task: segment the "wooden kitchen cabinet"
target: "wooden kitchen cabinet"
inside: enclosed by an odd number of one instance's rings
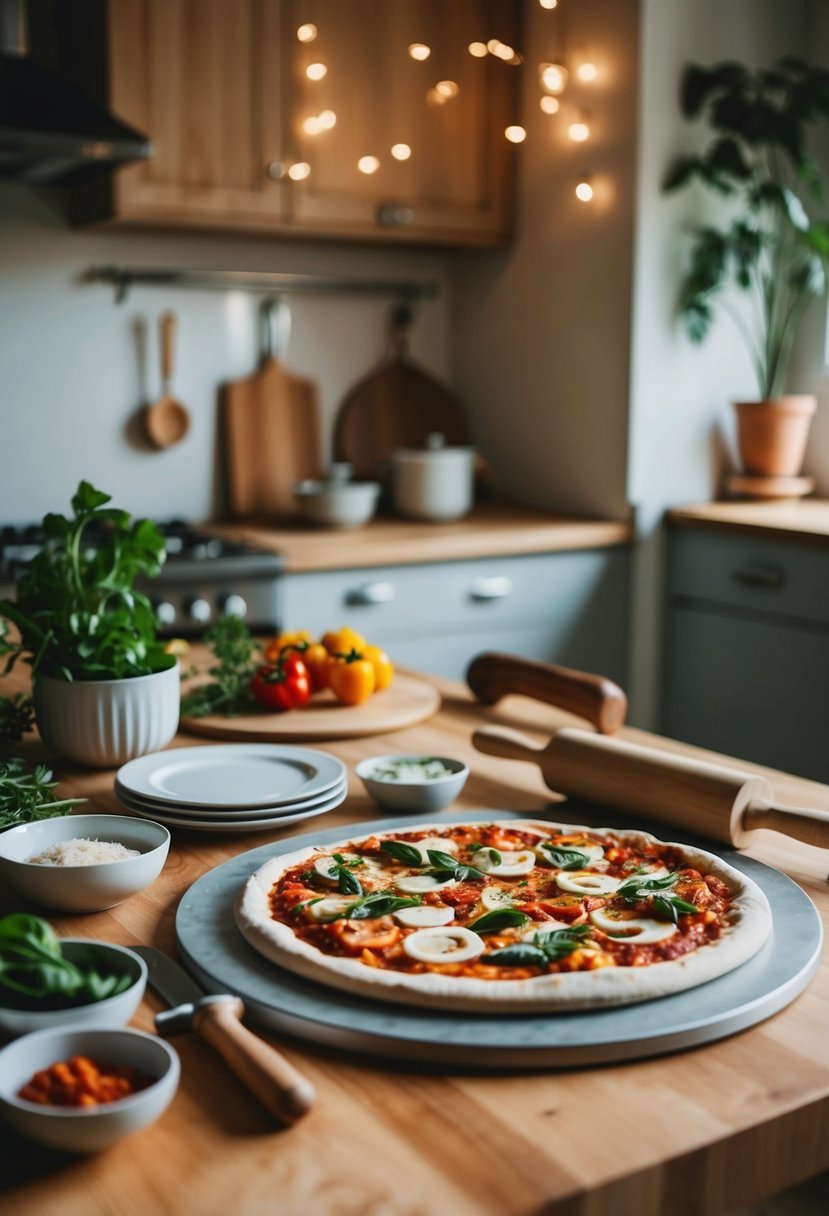
[[[151,136],[153,158],[72,192],[73,220],[145,227],[179,227],[332,238],[458,244],[496,244],[509,236],[515,149],[504,137],[504,127],[518,120],[519,69],[491,55],[479,60],[468,53],[468,43],[496,37],[514,46],[519,36],[517,0],[382,0],[191,0],[111,0],[86,6],[102,22],[102,36],[83,50],[83,69],[77,58],[77,33],[65,30],[63,67],[86,85],[96,76],[105,81],[102,98],[118,116]],[[416,41],[431,48],[426,61],[411,59],[407,48]],[[335,124],[309,134],[306,126],[324,112]],[[313,41],[300,42],[296,30],[310,23],[318,30]],[[394,159],[391,146],[405,144],[412,152],[407,160]],[[314,63],[325,66],[323,79],[310,79],[305,70]],[[367,174],[358,167],[365,157],[376,158],[377,170]],[[68,27],[73,17],[58,4],[55,19]],[[435,93],[438,83],[457,94]]]
[[[676,738],[829,783],[829,564],[826,547],[680,529],[670,531],[664,710],[662,729]]]
[[[283,623],[287,629],[306,628],[317,634],[345,622],[388,650],[395,663],[427,673],[462,679],[472,657],[484,650],[494,649],[601,673],[625,686],[628,625],[629,554],[625,548],[612,548],[400,566],[358,568],[285,575],[283,586]]]

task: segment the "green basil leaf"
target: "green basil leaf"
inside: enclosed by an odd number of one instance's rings
[[[501,865],[503,860],[502,854],[496,848],[488,848],[488,855],[491,863],[496,866]]]
[[[381,845],[382,851],[387,853],[396,860],[408,866],[421,866],[425,863],[420,851],[412,845],[401,841],[384,841]]]
[[[338,890],[344,894],[354,894],[359,896],[363,894],[363,888],[359,880],[350,870],[343,866],[340,866],[337,871],[338,879]]]
[[[589,855],[578,850],[555,846],[547,842],[543,842],[542,847],[556,867],[563,870],[577,870],[586,868],[589,861]]]
[[[617,889],[617,895],[630,903],[649,898],[653,894],[666,891],[676,885],[678,875],[674,873],[655,879],[646,879],[639,877],[632,877]]]
[[[483,956],[483,962],[500,966],[509,966],[524,967],[530,966],[545,968],[548,961],[545,951],[538,946],[528,942],[503,947]]]
[[[480,934],[495,932],[505,928],[518,927],[524,924],[529,918],[526,914],[513,907],[506,907],[491,910],[479,917],[468,925],[468,928]]]
[[[372,919],[388,915],[402,908],[408,907],[419,906],[421,902],[420,898],[403,898],[384,893],[378,892],[365,897],[349,907],[341,915],[347,919]]]
[[[427,849],[427,855],[429,860],[434,867],[441,869],[453,870],[457,867],[458,863],[457,859],[450,854],[446,852],[434,849]]]

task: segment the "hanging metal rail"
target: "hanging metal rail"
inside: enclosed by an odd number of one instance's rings
[[[401,280],[365,279],[283,273],[111,266],[91,267],[83,276],[83,281],[109,284],[115,288],[117,302],[124,302],[131,287],[140,286],[203,290],[235,290],[259,292],[272,295],[295,294],[390,297],[403,301],[414,301],[433,298],[439,294],[439,284],[430,280]]]

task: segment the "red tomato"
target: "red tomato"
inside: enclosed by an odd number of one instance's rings
[[[277,663],[263,665],[256,672],[251,683],[251,693],[263,706],[274,711],[283,712],[304,705],[309,700],[311,693],[309,670],[297,653],[288,652]]]

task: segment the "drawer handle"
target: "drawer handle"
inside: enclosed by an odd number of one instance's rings
[[[513,591],[513,584],[511,579],[505,576],[495,576],[491,577],[479,577],[470,584],[469,595],[472,600],[478,602],[485,602],[503,599],[509,597]]]
[[[395,599],[395,591],[393,583],[380,581],[366,584],[347,591],[345,598],[346,604],[350,606],[373,606],[388,603]]]
[[[733,577],[739,582],[748,586],[769,589],[777,589],[783,587],[786,582],[785,572],[782,568],[772,565],[758,565],[746,565],[733,571]]]

